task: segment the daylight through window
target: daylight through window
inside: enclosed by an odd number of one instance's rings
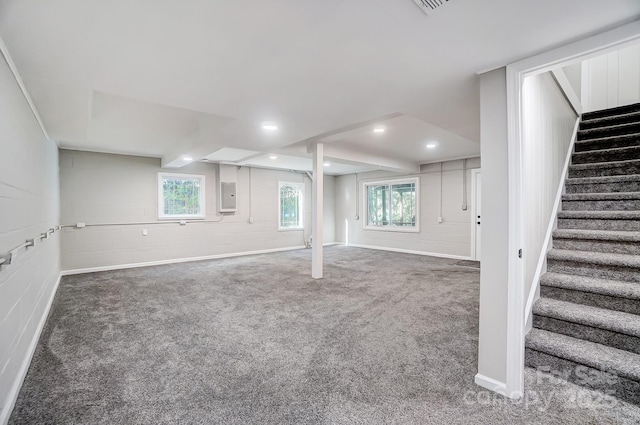
[[[365,188],[366,199],[365,204],[367,208],[367,216],[365,227],[386,230],[395,230],[416,231],[418,228],[417,215],[417,200],[418,198],[416,189],[418,185],[418,178],[414,179],[366,183]]]
[[[204,201],[204,187],[205,177],[201,175],[189,175],[166,173],[159,173],[158,179],[159,191],[158,195],[159,203],[159,213],[158,217],[161,219],[176,218],[205,218]]]
[[[304,198],[304,183],[280,182],[279,185],[279,229],[299,229],[303,228]]]

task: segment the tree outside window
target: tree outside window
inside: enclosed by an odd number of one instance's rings
[[[205,178],[201,175],[188,175],[168,173],[159,173],[158,178],[158,188],[159,212],[158,216],[160,219],[199,218],[205,218],[204,203],[204,184]]]
[[[286,229],[299,229],[303,228],[304,200],[304,183],[286,182],[279,182],[279,227],[281,230]]]
[[[418,178],[408,180],[398,181],[373,182],[365,184],[365,188],[367,213],[365,225],[365,228],[388,230],[418,230],[417,215],[417,194],[416,189],[418,182]]]

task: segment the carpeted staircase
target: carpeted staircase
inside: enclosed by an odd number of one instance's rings
[[[553,234],[553,247],[547,257],[547,271],[540,280],[540,297],[533,307],[533,327],[526,339],[526,365],[561,376],[570,381],[640,405],[640,103],[611,109],[583,114],[562,201],[562,211],[558,213],[557,229]]]

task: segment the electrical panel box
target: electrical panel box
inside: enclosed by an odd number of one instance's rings
[[[237,208],[236,203],[236,182],[220,182],[220,205],[219,212],[235,212]]]
[[[234,165],[218,164],[217,181],[217,202],[218,212],[223,213],[233,213],[237,211],[237,166]]]

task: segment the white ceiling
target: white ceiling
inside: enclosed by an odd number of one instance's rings
[[[312,141],[325,141],[333,175],[381,167],[389,169],[414,169],[420,163],[479,155],[479,92],[476,72],[504,65],[539,52],[640,18],[639,0],[537,0],[453,0],[428,17],[410,0],[232,0],[179,2],[167,0],[0,0],[0,33],[51,136],[66,148],[161,157],[165,165],[178,167],[187,163],[185,156],[285,168],[310,166],[306,145]],[[260,127],[263,122],[277,123],[279,130],[268,132]],[[281,165],[273,164],[269,154],[278,154]],[[254,152],[239,159],[236,149]],[[373,133],[374,126],[386,126],[385,133]],[[428,141],[438,142],[435,149],[424,148]]]

